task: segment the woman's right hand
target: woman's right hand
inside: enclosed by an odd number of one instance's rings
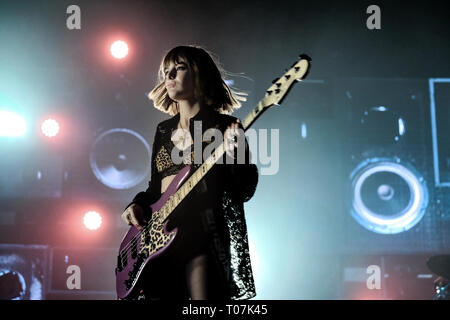
[[[133,204],[127,208],[122,214],[121,217],[123,221],[129,225],[133,225],[134,226],[140,231],[141,231],[148,221],[146,219],[142,207],[136,204]]]

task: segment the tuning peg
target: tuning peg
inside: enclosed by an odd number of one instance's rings
[[[289,80],[290,76],[291,75],[285,75],[286,80]]]
[[[306,54],[303,53],[299,55],[299,58],[307,60],[310,62],[313,60]]]
[[[271,95],[272,91],[273,90],[267,90],[266,93],[267,91],[268,95]]]
[[[276,79],[272,80],[272,84],[273,84],[279,80],[279,78],[274,78]]]

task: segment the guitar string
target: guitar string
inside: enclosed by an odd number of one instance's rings
[[[135,246],[137,250],[137,245],[138,237],[140,237],[144,231],[145,232],[149,231],[149,229],[148,228],[152,225],[149,223],[144,227],[142,231],[140,231],[126,244],[122,250],[120,250],[119,255],[121,257],[121,261],[123,264],[123,259],[127,259],[129,251],[133,251]],[[174,196],[173,195],[165,202],[169,204],[170,199]],[[183,185],[179,190],[185,185],[183,183]],[[173,208],[174,210],[178,204]],[[156,211],[159,212],[161,211]]]
[[[138,237],[140,237],[141,236],[143,232],[147,232],[148,231],[150,232],[148,228],[153,224],[149,223],[143,228],[143,230],[138,232],[124,247],[119,253],[119,256],[121,260],[122,266],[125,258],[125,262],[128,258],[128,254],[135,249],[138,250],[137,245]],[[173,195],[165,202],[168,203],[172,197]],[[158,216],[156,220],[160,219]],[[161,211],[156,211],[159,212]]]
[[[143,232],[145,232],[149,231],[148,228],[152,225],[149,223],[144,227],[142,231],[138,231],[138,233],[134,236],[133,237],[130,242],[127,243],[121,251],[120,249],[119,256],[120,256],[122,261],[121,261],[123,264],[123,259],[127,259],[128,253],[132,251],[134,248],[132,247],[136,246],[136,251],[137,249],[137,245],[138,237],[140,237],[141,236]],[[151,222],[151,221],[152,220],[148,221]],[[135,246],[134,244],[135,242]]]
[[[135,246],[137,251],[138,247],[137,249],[137,243],[138,237],[140,237],[143,231],[139,231],[124,247],[119,253],[119,257],[121,258],[121,262],[123,265],[123,259],[127,260],[128,258],[128,253],[132,251]],[[221,149],[219,153],[221,154],[219,155],[215,155],[218,159],[225,153],[224,142],[222,142],[220,146],[215,150],[217,150]],[[144,227],[143,232],[147,232],[149,227],[150,227],[150,223]],[[257,107],[257,109],[255,109],[257,115],[261,109]],[[249,126],[245,125],[244,130]],[[246,122],[247,122],[245,118],[244,124]],[[166,203],[170,201],[170,197],[167,202]],[[216,160],[214,163],[215,164]]]
[[[125,259],[127,259],[128,253],[132,250],[133,242],[136,243],[136,251],[137,249],[137,237],[141,235],[142,233],[140,230],[123,249],[119,252],[119,256],[121,257],[121,261],[123,264],[123,253],[125,253]],[[251,112],[244,121],[244,124],[249,120],[247,124],[248,125],[243,126],[244,130],[244,132],[249,125],[256,117],[256,116],[260,114],[263,109],[262,104],[261,106],[258,102],[258,106]],[[222,143],[219,147],[223,148],[222,149],[221,154],[217,156],[218,159],[221,155],[222,156],[225,152],[223,147],[224,143],[223,141]],[[252,119],[246,119],[250,117],[252,112],[256,113],[255,114]],[[144,229],[147,232],[147,228],[151,225],[147,225]],[[295,73],[299,71],[295,70]]]
[[[124,247],[119,253],[119,256],[121,256],[125,255],[125,257],[121,257],[123,261],[123,258],[127,258],[129,252],[134,249],[135,245],[137,248],[137,243],[138,237],[142,235],[143,232],[147,232],[149,227],[152,225],[149,222],[143,229],[143,230],[138,232]],[[166,203],[168,203],[173,196],[173,194],[167,201]],[[134,244],[135,242],[136,244],[136,245]]]
[[[130,253],[130,250],[133,250],[133,246],[134,246],[133,242],[135,242],[137,248],[137,237],[138,237],[143,233],[140,231],[132,238],[130,242],[125,245],[124,247],[119,253],[120,256],[125,253],[125,257],[126,259],[129,251]],[[151,225],[149,223],[148,225],[144,227],[144,232],[148,230],[145,229],[147,228]],[[170,197],[167,202],[170,201]]]
[[[147,224],[143,229],[143,231],[139,231],[124,247],[119,253],[119,257],[121,257],[121,262],[123,265],[123,259],[127,260],[128,258],[128,253],[129,253],[134,250],[135,246],[137,251],[137,245],[138,237],[142,236],[142,232],[147,232],[151,224]],[[223,153],[220,155],[216,155],[217,159],[222,155],[225,153],[223,145],[225,144],[223,143],[215,150],[219,150],[219,148],[223,148],[222,149],[220,153]],[[170,202],[170,196],[168,200],[166,203]],[[182,188],[185,185],[183,184]],[[192,174],[195,175],[195,174],[196,173]]]
[[[146,232],[151,225],[149,222],[143,229],[143,230],[138,232],[124,247],[119,253],[119,256],[124,255],[125,255],[125,258],[128,258],[126,257],[130,251],[134,249],[133,247],[135,246],[134,244],[135,242],[137,247],[137,245],[138,237],[141,236],[142,232]],[[172,198],[175,194],[174,193],[166,202],[166,204],[170,202]],[[158,211],[156,212],[160,212],[161,209],[165,207],[164,206]],[[175,209],[178,204],[171,210]],[[183,185],[179,190],[185,185],[183,183]],[[171,214],[169,212],[169,214],[167,216]]]
[[[128,260],[128,253],[130,253],[136,246],[136,250],[138,249],[137,246],[138,237],[140,237],[143,231],[139,231],[131,240],[131,241],[126,244],[123,249],[119,252],[119,256],[121,259],[122,266],[123,264],[123,259]],[[223,141],[216,150],[220,150],[220,155],[214,155],[217,159],[214,163],[225,153],[224,143]],[[147,232],[149,230],[147,230],[150,226],[150,224],[148,224],[144,227],[143,232]],[[170,197],[167,202],[166,203],[170,202]],[[183,184],[182,188],[185,185]],[[209,167],[208,172],[210,168]],[[245,131],[245,126],[244,129]]]

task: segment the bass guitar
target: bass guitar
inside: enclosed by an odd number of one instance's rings
[[[133,296],[139,286],[140,277],[150,261],[156,258],[166,251],[177,235],[178,229],[167,230],[168,219],[171,214],[189,193],[223,155],[225,151],[224,142],[194,171],[189,164],[177,174],[159,200],[151,205],[151,217],[141,231],[132,225],[122,240],[117,258],[116,277],[116,291],[119,299],[126,299]],[[242,123],[245,132],[257,118],[271,106],[280,105],[295,82],[300,81],[306,77],[309,71],[311,59],[306,54],[301,54],[298,60],[281,77],[274,80],[266,92],[264,97],[249,114]]]

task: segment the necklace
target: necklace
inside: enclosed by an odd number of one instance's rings
[[[177,147],[182,150],[183,150],[190,145],[191,145],[191,136],[189,130],[186,129],[182,127],[181,122],[179,122],[177,126],[177,132],[179,128],[180,129],[184,129],[182,130],[182,134],[181,137],[179,133],[177,134],[179,139],[175,140],[174,141],[174,137],[172,135],[172,140]]]

